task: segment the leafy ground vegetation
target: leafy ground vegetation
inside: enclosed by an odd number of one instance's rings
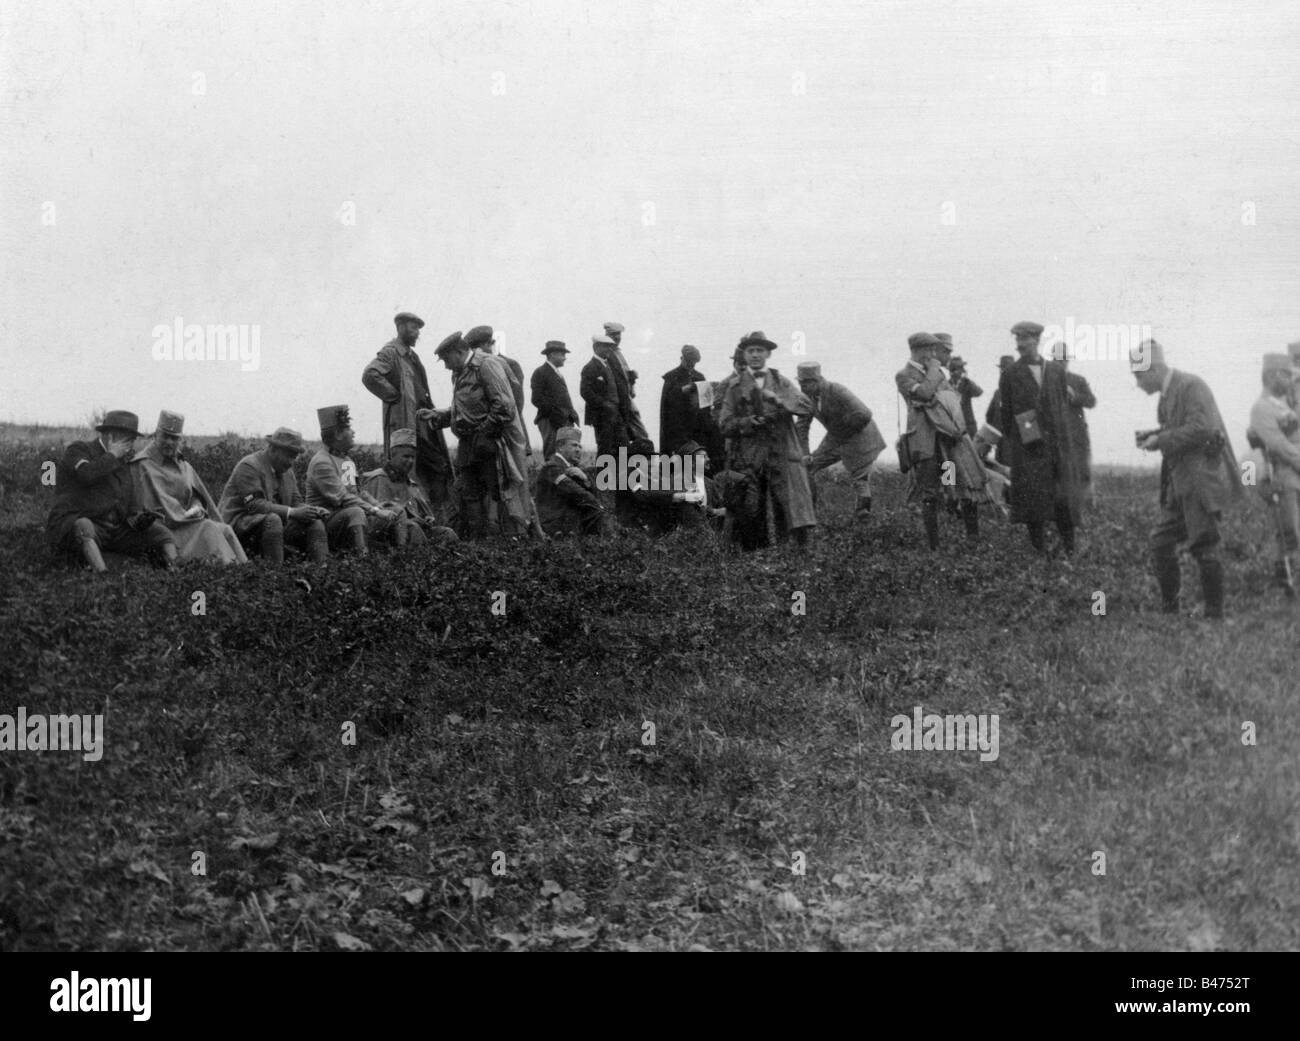
[[[1150,475],[1102,475],[1076,562],[1031,559],[1021,532],[986,514],[984,543],[969,550],[954,518],[940,553],[928,554],[897,475],[881,474],[875,515],[864,533],[849,525],[851,490],[833,477],[820,486],[826,525],[807,556],[780,549],[729,557],[708,542],[626,536],[600,543],[461,545],[428,559],[336,559],[326,568],[123,568],[101,580],[49,562],[40,529],[50,492],[39,484],[40,463],[58,450],[37,436],[8,443],[3,458],[0,711],[104,713],[105,754],[95,763],[74,752],[0,752],[0,947],[8,949],[1074,949],[1294,949],[1300,946],[1300,722],[1295,684],[1296,612],[1268,587],[1269,521],[1255,498],[1242,499],[1226,524],[1230,619],[1224,625],[1159,615],[1144,558],[1156,487]],[[983,763],[976,751],[892,751],[890,718],[924,711],[999,714],[999,758]],[[243,446],[217,442],[194,459],[215,494]],[[193,592],[205,593],[206,615],[192,614]]]

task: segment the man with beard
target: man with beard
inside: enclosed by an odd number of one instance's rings
[[[1045,360],[1038,350],[1043,327],[1040,323],[1025,321],[1011,327],[1020,359],[1001,375],[1000,385],[1002,417],[999,426],[1008,445],[1011,473],[1011,523],[1026,524],[1031,544],[1040,553],[1045,551],[1045,528],[1047,520],[1054,520],[1066,555],[1073,554],[1084,497],[1084,486],[1077,435],[1069,417],[1069,392],[1065,369],[1060,363]]]
[[[362,384],[383,401],[384,452],[389,452],[391,433],[398,429],[415,430],[417,438],[417,456],[415,475],[443,523],[454,524],[454,502],[451,490],[453,470],[443,431],[429,424],[434,408],[425,368],[414,348],[424,325],[423,319],[409,312],[401,312],[394,318],[398,335],[384,345],[363,372]]]

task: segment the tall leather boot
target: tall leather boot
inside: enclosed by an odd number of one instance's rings
[[[1034,522],[1030,521],[1027,525],[1029,540],[1032,546],[1038,553],[1045,553],[1045,526],[1043,522]]]
[[[1296,598],[1296,591],[1293,575],[1288,572],[1287,561],[1280,560],[1275,563],[1274,584],[1280,587],[1287,598]]]
[[[1181,584],[1180,566],[1176,556],[1172,554],[1157,554],[1154,558],[1154,571],[1161,592],[1163,613],[1176,614],[1179,610],[1179,596]]]
[[[324,564],[328,558],[328,534],[323,522],[318,520],[313,522],[309,531],[307,542],[308,556],[313,564]]]
[[[869,518],[872,506],[872,496],[858,496],[856,503],[854,517],[855,522],[860,523],[865,523]]]
[[[368,555],[368,546],[365,525],[351,525],[348,530],[352,548],[358,555],[364,557]]]
[[[1221,620],[1224,616],[1224,569],[1222,563],[1216,558],[1200,560],[1200,568],[1203,598],[1205,603],[1205,615],[1206,619]]]
[[[961,505],[961,511],[968,540],[976,540],[979,536],[979,516],[977,504],[971,501],[963,501]]]
[[[938,515],[939,505],[937,501],[931,500],[923,502],[923,519],[929,547],[932,551],[937,550],[939,545],[939,524]]]

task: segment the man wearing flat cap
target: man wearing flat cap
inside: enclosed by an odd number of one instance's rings
[[[928,332],[917,332],[908,337],[910,360],[895,376],[897,389],[909,408],[907,429],[898,446],[900,468],[911,472],[910,500],[921,500],[923,523],[931,551],[939,547],[939,502],[946,499],[961,513],[968,541],[979,537],[978,503],[986,500],[987,475],[965,427],[959,398],[948,381],[937,357],[944,352],[944,343]]]
[[[417,437],[413,430],[396,430],[391,433],[388,458],[383,467],[362,474],[359,487],[362,494],[377,502],[383,508],[399,515],[399,520],[388,529],[392,545],[398,549],[417,549],[431,542],[437,544],[458,541],[453,529],[439,524],[434,510],[418,483],[411,479],[416,461]]]
[[[1295,596],[1294,571],[1289,565],[1290,558],[1300,547],[1300,416],[1288,401],[1296,378],[1290,354],[1271,353],[1264,356],[1262,373],[1263,393],[1251,410],[1248,440],[1262,452],[1265,466],[1257,485],[1273,512],[1278,536],[1274,580],[1291,596]]]
[[[542,437],[543,460],[550,460],[556,451],[555,440],[556,432],[563,427],[577,426],[579,417],[573,405],[567,383],[559,369],[566,363],[569,350],[563,341],[547,341],[542,352],[546,360],[532,373],[530,383],[531,401],[537,412],[536,422]]]
[[[347,406],[339,405],[317,409],[323,447],[313,455],[308,464],[306,498],[308,504],[328,510],[325,526],[332,549],[350,549],[360,556],[368,555],[367,535],[377,538],[392,538],[391,527],[401,519],[398,511],[382,508],[376,499],[359,491],[357,463],[348,454],[356,442]]]
[[[435,424],[449,427],[459,440],[456,458],[457,485],[464,536],[477,540],[497,531],[508,536],[527,534],[530,528],[540,534],[527,485],[525,448],[509,374],[501,360],[466,343],[461,333],[452,333],[439,344],[436,353],[453,376],[453,393],[451,409],[437,413]],[[494,503],[497,517],[495,527],[490,518]]]
[[[972,399],[982,396],[983,390],[968,374],[964,359],[954,353],[953,340],[950,334],[941,332],[933,334],[943,345],[942,351],[937,357],[945,371],[949,382],[960,398],[963,418],[967,432],[973,439],[976,435],[978,430]]]
[[[404,311],[395,316],[396,336],[382,347],[363,372],[362,384],[383,402],[384,452],[389,452],[391,432],[398,429],[415,430],[417,438],[417,460],[414,474],[443,523],[454,523],[455,507],[451,489],[453,469],[444,434],[429,423],[434,410],[427,373],[414,348],[425,322],[417,315]]]
[[[524,440],[527,455],[531,455],[531,442],[524,415],[525,396],[522,367],[517,360],[499,354],[493,328],[485,325],[473,327],[464,334],[464,342],[469,346],[483,353],[497,358],[505,368],[509,379],[516,404],[516,415],[520,433]]]
[[[871,410],[845,386],[828,380],[822,375],[821,366],[814,361],[797,364],[796,373],[800,389],[813,404],[812,413],[799,419],[796,425],[810,480],[820,471],[840,462],[851,477],[856,494],[855,519],[861,523],[868,519],[872,503],[870,469],[885,446],[885,442],[873,418]],[[826,435],[815,452],[809,452],[812,419],[818,420],[826,430]]]
[[[157,514],[140,511],[133,502],[133,486],[128,463],[136,439],[140,437],[137,414],[122,410],[110,410],[96,429],[100,436],[93,441],[69,443],[56,470],[56,495],[45,527],[50,548],[76,556],[97,574],[107,571],[101,550],[130,555],[158,554],[169,569],[178,559],[174,537]]]
[[[720,466],[724,451],[713,413],[712,385],[697,368],[702,355],[694,345],[683,345],[680,364],[663,375],[660,410],[660,448],[664,453],[675,454],[686,442],[698,442]]]
[[[1220,517],[1230,498],[1240,493],[1237,464],[1213,394],[1201,378],[1168,367],[1161,344],[1147,339],[1132,352],[1131,365],[1138,387],[1148,394],[1160,394],[1157,412],[1159,430],[1144,433],[1137,447],[1162,453],[1160,504],[1160,516],[1151,538],[1153,563],[1165,613],[1178,613],[1181,578],[1177,549],[1185,541],[1199,566],[1206,619],[1222,619],[1224,612],[1224,569],[1218,555]]]
[[[627,400],[626,413],[626,421],[629,433],[629,440],[649,437],[635,401],[638,376],[637,372],[631,369],[621,348],[621,341],[625,331],[624,326],[617,322],[605,322],[603,328],[605,333],[612,341],[614,346],[610,356],[612,365],[626,391]]]
[[[619,447],[625,447],[630,439],[628,420],[630,413],[630,401],[625,380],[621,377],[618,363],[614,356],[614,342],[608,334],[598,334],[592,338],[593,356],[581,371],[580,394],[584,402],[584,423],[594,428],[597,455],[617,455]]]
[[[565,426],[556,431],[554,437],[556,449],[547,459],[537,478],[537,506],[541,522],[548,534],[555,536],[571,535],[596,536],[608,533],[610,524],[608,516],[598,498],[593,480],[581,467],[581,430],[575,426]]]
[[[131,464],[135,500],[141,508],[162,516],[176,543],[179,561],[209,560],[227,564],[247,564],[247,557],[233,529],[221,519],[217,505],[194,468],[180,454],[184,417],[178,413],[162,410],[152,440],[133,457]]]
[[[232,528],[248,552],[258,553],[269,565],[280,566],[284,561],[284,549],[287,544],[304,552],[312,563],[323,564],[328,557],[328,540],[324,522],[330,513],[326,508],[307,505],[298,487],[292,465],[306,448],[301,433],[286,427],[281,427],[266,438],[266,447],[243,457],[236,465],[222,493],[220,507],[221,519]]]
[[[1031,544],[1039,553],[1045,552],[1045,530],[1048,520],[1054,521],[1067,556],[1075,550],[1075,532],[1080,522],[1086,491],[1082,461],[1086,456],[1069,413],[1071,400],[1066,370],[1059,362],[1045,360],[1038,347],[1044,326],[1034,322],[1021,322],[1012,327],[1019,359],[1002,374],[999,385],[1002,415],[997,425],[1007,446],[1011,478],[1011,523],[1026,525]]]
[[[792,532],[799,547],[806,545],[817,521],[809,479],[795,421],[812,413],[813,405],[796,384],[768,365],[768,359],[776,345],[759,330],[742,337],[738,345],[744,350],[746,368],[724,394],[720,426],[723,435],[732,439],[730,468],[749,474],[758,487],[758,513],[751,523],[734,527],[733,532],[742,549],[751,550],[768,545],[767,504],[771,502],[774,531],[778,542],[785,542]]]

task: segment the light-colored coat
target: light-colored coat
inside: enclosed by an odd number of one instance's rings
[[[1264,443],[1271,467],[1273,482],[1277,487],[1300,491],[1300,419],[1285,401],[1274,397],[1266,392],[1252,407],[1250,415],[1250,426]]]

